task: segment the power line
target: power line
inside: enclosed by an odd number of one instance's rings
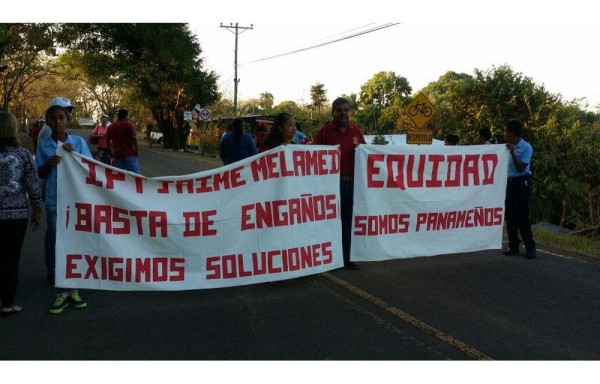
[[[359,27],[357,27],[331,35],[327,36],[308,42],[301,44],[299,44],[290,48],[295,48],[297,47],[315,43],[338,36],[351,32],[365,28],[374,24],[375,23],[368,23],[370,24],[363,25]]]
[[[241,65],[251,64],[285,56],[324,46],[366,34],[371,33],[376,31],[394,26],[401,23],[388,23],[381,26],[376,27],[363,31],[359,32],[343,37],[334,40],[319,44],[304,48],[299,49],[276,55],[264,58],[249,62],[243,63]]]

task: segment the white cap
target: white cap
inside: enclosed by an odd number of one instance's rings
[[[63,108],[76,108],[71,104],[70,100],[64,97],[57,97],[53,99],[52,99],[50,103],[49,108],[53,107],[54,106],[59,106]]]

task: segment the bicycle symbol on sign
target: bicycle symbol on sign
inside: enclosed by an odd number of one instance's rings
[[[432,113],[432,109],[424,102],[423,103],[419,103],[417,102],[416,104],[410,107],[408,111],[410,115],[411,116],[415,116],[419,113],[425,116],[426,117],[430,117]]]

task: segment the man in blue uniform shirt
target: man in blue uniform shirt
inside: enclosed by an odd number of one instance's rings
[[[535,258],[537,255],[535,242],[534,242],[529,219],[529,203],[531,192],[531,177],[530,164],[533,153],[532,147],[521,137],[523,128],[521,122],[512,120],[507,123],[504,130],[504,138],[506,143],[506,147],[510,152],[510,156],[508,166],[508,176],[505,206],[505,216],[509,245],[508,249],[504,251],[504,255],[514,255],[519,253],[519,232],[525,246],[526,252],[526,256],[531,259]]]

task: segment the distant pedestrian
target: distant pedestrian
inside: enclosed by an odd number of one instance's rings
[[[30,205],[33,212],[31,216],[31,226],[34,231],[40,227],[42,199],[41,187],[32,155],[27,149],[20,147],[20,142],[18,136],[18,123],[14,115],[8,112],[0,111],[0,232],[3,238],[2,247],[0,254],[0,313],[3,318],[21,312],[23,307],[16,305],[14,301],[18,285],[19,263],[23,241],[25,236],[30,215]]]
[[[108,147],[112,154],[114,161],[114,166],[118,168],[136,173],[139,173],[138,156],[138,145],[137,134],[135,129],[128,119],[128,109],[120,109],[117,114],[117,121],[113,123],[108,127],[107,136]]]
[[[296,133],[293,139],[292,138],[293,143],[298,144],[307,144],[308,142],[308,137],[302,132],[300,123],[296,122]]]
[[[36,156],[36,163],[39,177],[46,179],[45,188],[46,221],[47,225],[45,244],[45,252],[48,281],[55,284],[55,256],[57,225],[57,206],[58,200],[57,167],[62,158],[56,154],[58,142],[63,142],[62,148],[70,152],[74,151],[92,159],[92,155],[85,140],[78,136],[66,132],[71,116],[66,109],[60,105],[52,105],[46,112],[45,120],[52,130],[52,135],[39,141]],[[72,305],[79,309],[87,307],[87,303],[80,297],[78,290],[55,287],[55,301],[49,308],[49,314],[57,314],[62,312],[67,306]]]
[[[257,154],[256,146],[251,136],[243,131],[243,122],[241,118],[235,118],[232,123],[231,127],[231,131],[226,133],[223,137],[220,143],[220,156],[224,164],[227,165]]]
[[[365,144],[364,137],[358,126],[350,122],[350,114],[351,110],[350,103],[346,98],[338,98],[332,102],[332,114],[333,120],[327,123],[320,129],[315,138],[314,144],[333,145],[340,145],[340,171],[341,175],[340,188],[340,204],[342,227],[342,242],[344,265],[346,268],[359,269],[358,265],[350,260],[353,206],[354,176],[355,150],[361,144]]]
[[[37,121],[32,124],[29,135],[31,139],[31,147],[30,151],[32,155],[36,155],[35,154],[37,147],[38,137],[41,130],[44,127],[45,123],[45,119],[40,117]]]
[[[266,123],[264,120],[259,120],[258,123],[256,135],[255,139],[256,145],[257,148],[259,153],[266,151],[268,148],[263,145],[262,143],[264,139],[268,134],[270,130],[270,128]]]
[[[107,139],[107,131],[110,124],[108,121],[109,117],[108,115],[103,115],[100,120],[100,124],[94,128],[90,137],[90,143],[95,144],[100,158],[100,161],[105,164],[110,165],[111,163],[111,158],[108,146]]]
[[[510,152],[510,156],[508,166],[508,177],[506,193],[505,210],[505,218],[509,245],[508,249],[504,251],[504,255],[514,255],[519,253],[519,232],[524,243],[527,257],[532,259],[537,256],[536,247],[531,229],[531,225],[529,219],[530,211],[529,207],[532,184],[531,172],[530,165],[533,154],[533,150],[530,144],[521,138],[523,128],[521,122],[513,120],[507,123],[504,130],[504,138],[506,142],[506,147]]]
[[[459,136],[455,134],[449,134],[444,137],[444,145],[449,146],[455,146],[459,144],[460,140]]]
[[[491,132],[489,128],[485,127],[478,130],[478,144],[494,144],[494,143],[491,138]]]

